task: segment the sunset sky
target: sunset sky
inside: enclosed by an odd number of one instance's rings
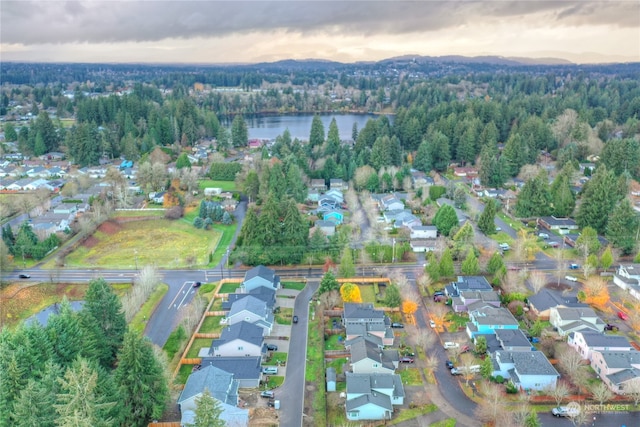
[[[489,55],[562,58],[581,63],[589,62],[640,61],[640,2],[636,0],[614,1],[557,1],[535,0],[505,1],[355,0],[237,1],[24,1],[2,0],[0,4],[0,56],[3,61],[74,62],[232,63],[274,61],[284,59],[323,59],[347,62],[376,60],[403,55]]]

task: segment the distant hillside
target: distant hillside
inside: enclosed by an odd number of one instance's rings
[[[410,61],[418,63],[456,63],[479,64],[488,64],[510,66],[535,65],[572,65],[572,62],[558,58],[536,58],[514,57],[490,56],[482,56],[472,57],[453,55],[434,57],[435,56],[403,55],[404,56],[395,57],[379,61],[380,63],[399,62],[406,62]]]

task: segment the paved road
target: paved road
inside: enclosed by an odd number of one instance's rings
[[[298,427],[302,426],[305,386],[305,374],[307,351],[309,307],[311,298],[319,286],[319,280],[315,279],[308,281],[306,286],[295,299],[294,314],[298,316],[300,320],[298,324],[292,325],[285,381],[278,391],[278,397],[281,403],[280,422],[280,427]],[[304,414],[308,416],[314,414]]]

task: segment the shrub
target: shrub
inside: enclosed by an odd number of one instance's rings
[[[166,219],[178,219],[182,217],[183,215],[183,207],[181,206],[173,206],[171,207],[166,209],[164,215]]]

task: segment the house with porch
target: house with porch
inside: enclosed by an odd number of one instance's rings
[[[615,274],[614,275],[613,282],[622,289],[627,291],[632,296],[638,300],[640,300],[640,264],[636,263],[629,264],[620,264]]]
[[[201,365],[203,369],[208,366],[213,366],[231,374],[238,383],[238,388],[257,388],[260,384],[262,377],[261,357],[202,357],[201,361]]]
[[[345,342],[345,348],[350,351],[350,360],[352,372],[355,373],[365,374],[374,373],[393,374],[397,368],[399,363],[399,355],[397,349],[383,349],[383,347],[365,339],[364,337],[360,336]]]
[[[391,419],[394,405],[402,405],[404,402],[405,393],[402,381],[399,375],[391,374],[366,374],[346,373],[346,400],[345,407],[347,418],[351,421],[376,420],[386,420]]]
[[[584,331],[588,330],[602,333],[606,325],[604,321],[598,317],[594,310],[590,307],[576,308],[565,308],[555,307],[550,309],[550,316],[549,320],[553,327],[556,328],[559,335],[564,336],[572,332]]]
[[[592,357],[594,351],[612,351],[616,352],[623,351],[630,351],[634,349],[626,337],[619,335],[609,335],[588,330],[583,331],[571,332],[568,336],[567,344],[579,353],[582,358],[591,361]]]
[[[249,292],[258,287],[264,287],[268,289],[277,290],[280,286],[280,278],[273,269],[268,268],[262,265],[259,265],[247,271],[240,287],[243,292]]]
[[[591,366],[601,379],[609,388],[613,392],[617,394],[623,394],[635,384],[640,383],[640,352],[634,349],[630,351],[593,351],[591,362]]]
[[[512,381],[515,386],[522,390],[536,390],[555,389],[558,379],[560,375],[542,352],[538,351],[496,351],[492,357],[493,369],[492,376],[501,376],[506,379]]]
[[[569,293],[562,293],[545,288],[543,288],[536,294],[528,298],[529,309],[537,316],[539,320],[549,320],[551,309],[556,307],[561,308],[585,308],[589,306],[579,302],[575,292]]]
[[[559,218],[552,216],[547,216],[538,218],[537,225],[550,231],[555,231],[561,234],[567,234],[574,230],[578,230],[579,228],[577,224],[573,219],[569,218]]]
[[[458,276],[456,281],[451,283],[445,287],[445,294],[450,297],[459,296],[461,291],[469,291],[490,292],[494,291],[492,287],[484,276]]]
[[[238,293],[228,294],[226,300],[223,300],[222,305],[222,310],[229,311],[234,303],[239,300],[249,296],[252,296],[265,302],[269,309],[273,309],[275,306],[276,300],[275,296],[276,292],[275,290],[260,286],[253,289],[247,292],[243,293]]]
[[[469,311],[469,321],[466,328],[467,335],[473,340],[476,335],[487,334],[495,334],[495,330],[500,329],[518,329],[519,325],[517,321],[510,311],[503,307],[496,307],[489,304],[486,304],[481,307]]]
[[[346,340],[348,341],[358,337],[362,337],[366,340],[382,346],[389,346],[393,345],[394,337],[390,319],[385,315],[384,311],[375,309],[371,303],[344,303],[342,322],[346,330]]]
[[[252,323],[242,321],[231,325],[225,326],[222,330],[219,338],[213,340],[210,350],[209,355],[215,357],[260,357],[263,353],[263,345],[265,329]]]
[[[226,318],[227,325],[233,325],[242,321],[252,323],[264,329],[264,336],[268,336],[271,332],[274,321],[272,310],[268,308],[265,302],[251,295],[233,303],[231,308]]]
[[[339,209],[333,209],[324,213],[323,218],[324,221],[329,221],[333,222],[337,225],[341,225],[343,223],[344,217],[343,212]]]
[[[530,342],[521,329],[495,329],[495,336],[502,350],[507,351],[523,351],[528,352],[535,348],[531,346]]]

